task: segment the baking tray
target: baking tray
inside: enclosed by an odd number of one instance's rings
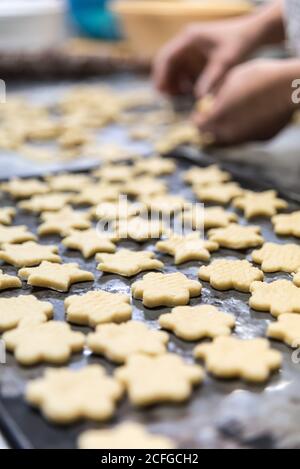
[[[203,386],[196,388],[189,403],[181,405],[158,405],[143,409],[134,409],[125,397],[121,403],[112,421],[104,424],[95,424],[91,422],[81,422],[63,428],[47,423],[38,411],[31,408],[23,400],[24,387],[28,381],[43,374],[45,366],[26,368],[18,366],[12,356],[8,353],[6,365],[0,365],[0,427],[11,446],[15,448],[75,448],[78,435],[84,430],[92,428],[106,428],[128,419],[144,423],[150,430],[173,437],[179,448],[300,448],[300,400],[299,396],[300,366],[292,357],[292,351],[286,346],[277,342],[272,342],[273,347],[283,353],[284,359],[281,371],[273,376],[266,385],[251,385],[235,380],[231,381],[217,380],[208,375]],[[103,288],[107,291],[129,293],[131,284],[144,274],[128,279],[114,275],[102,274],[96,270],[96,260],[85,261],[76,251],[66,251],[60,244],[60,254],[65,262],[76,262],[96,275],[95,283],[75,284],[67,294],[29,287],[24,283],[23,289],[1,293],[1,297],[10,297],[22,294],[34,294],[40,299],[51,302],[55,307],[55,320],[64,320],[63,301],[69,295],[84,293],[91,289]],[[253,311],[247,304],[249,295],[233,291],[221,292],[212,289],[209,284],[203,282],[203,296],[191,300],[191,305],[202,304],[211,304],[235,315],[237,323],[235,334],[244,339],[264,336],[268,324],[273,320],[270,315]],[[176,174],[165,178],[172,192],[183,195],[193,201],[192,191],[182,183],[182,172],[187,169],[194,160],[203,166],[214,161],[213,155],[201,154],[182,148],[173,154],[178,157],[178,169]],[[271,186],[272,182],[260,177],[241,165],[225,164],[226,168],[233,171],[235,179],[248,189],[262,190]],[[150,327],[157,328],[157,318],[169,308],[146,309],[139,300],[133,300],[133,318],[147,323]],[[69,366],[77,368],[92,363],[101,363],[111,374],[116,366],[106,360],[86,352],[73,356]],[[190,262],[176,268],[170,257],[158,253],[158,258],[164,262],[166,273],[178,270],[196,280],[200,262]],[[170,334],[170,351],[177,353],[188,361],[192,361],[192,353],[195,343],[187,343]],[[267,241],[288,242],[290,238],[280,239],[274,235],[270,222],[263,219],[252,221],[260,226]],[[26,224],[34,233],[37,229],[38,217],[19,212],[14,224]],[[212,259],[227,257],[237,259],[243,258],[246,254],[228,250],[220,250],[212,255]],[[141,244],[124,240],[119,246],[134,249],[153,249],[154,241]],[[41,239],[44,244],[59,244],[60,238],[51,236]],[[266,280],[290,277],[284,274],[266,275]],[[17,269],[5,265],[5,272],[15,274]],[[9,199],[2,198],[0,205],[13,205]],[[300,207],[290,198],[290,208],[294,210]],[[90,328],[72,327],[88,334]],[[242,224],[247,222],[240,216]]]

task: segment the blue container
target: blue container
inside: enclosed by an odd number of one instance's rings
[[[109,10],[109,0],[69,0],[70,8],[70,12],[73,19],[79,27],[82,33],[90,37],[111,40],[120,39],[121,35],[117,19],[113,13]]]

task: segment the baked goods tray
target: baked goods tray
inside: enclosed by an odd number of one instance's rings
[[[27,381],[41,375],[46,367],[23,368],[17,365],[15,359],[8,353],[6,365],[0,365],[0,427],[10,444],[16,448],[75,448],[78,435],[87,428],[104,427],[129,419],[144,423],[152,430],[171,436],[181,448],[237,448],[300,447],[300,405],[299,400],[300,366],[293,362],[291,350],[275,341],[273,347],[283,352],[284,360],[281,372],[274,375],[266,385],[249,385],[239,381],[221,381],[208,376],[203,386],[196,389],[190,401],[183,405],[161,405],[141,410],[134,409],[125,398],[119,406],[114,420],[104,425],[96,425],[89,422],[83,422],[65,427],[60,427],[47,423],[38,411],[32,409],[23,401],[23,392]],[[252,311],[247,304],[249,295],[233,291],[218,292],[204,282],[203,297],[191,300],[191,304],[212,304],[235,315],[237,323],[235,334],[243,339],[264,336],[267,325],[271,320],[269,315]],[[65,262],[77,262],[96,275],[95,283],[79,284],[72,287],[69,294],[79,294],[92,289],[102,288],[108,291],[129,293],[131,283],[143,275],[128,279],[114,275],[102,274],[96,270],[96,260],[84,261],[81,256],[74,251],[66,251],[60,246],[60,254]],[[67,295],[53,291],[29,287],[24,284],[22,294],[34,294],[38,298],[54,304],[56,320],[64,320],[64,311],[63,302]],[[133,300],[134,318],[146,322],[156,329],[158,317],[169,309],[161,308],[151,310],[144,307],[140,301]],[[192,192],[182,184],[181,174],[190,164],[184,160],[178,160],[178,169],[176,174],[165,178],[172,192],[183,195],[192,200]],[[80,367],[90,363],[101,363],[111,373],[115,367],[106,360],[85,353],[73,356],[69,366]],[[170,350],[179,354],[187,360],[192,360],[193,343],[187,343],[170,334]],[[37,218],[19,211],[14,224],[25,224],[35,233],[37,226]],[[258,219],[254,221],[261,226],[265,238],[270,241],[284,242],[274,235],[269,222]],[[195,280],[199,266],[198,262],[190,262],[181,266],[179,270]],[[213,257],[243,258],[246,254],[227,250],[219,250]],[[136,249],[144,249],[153,246],[153,241],[141,244],[124,240],[120,245]],[[171,258],[164,255],[157,256],[165,263],[167,273],[176,270]],[[48,244],[59,244],[59,237],[47,237],[42,241]],[[1,297],[10,297],[21,294],[20,290],[1,293]],[[258,190],[263,189],[260,185],[249,181],[246,187]],[[285,277],[280,275],[267,275],[267,279]],[[10,200],[2,199],[1,205],[11,204]],[[7,267],[7,273],[15,273],[15,268]],[[89,328],[73,328],[87,333]],[[296,209],[296,205],[291,204],[291,208]]]

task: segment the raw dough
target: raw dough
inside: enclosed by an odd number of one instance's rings
[[[7,243],[7,244],[22,243],[28,241],[35,241],[36,237],[33,233],[29,232],[27,226],[22,226],[24,225],[18,226],[8,227],[0,225],[0,246],[2,246]]]
[[[183,177],[184,181],[192,185],[199,186],[207,186],[212,184],[221,183],[225,182],[231,179],[230,174],[226,172],[221,170],[217,165],[212,165],[205,168],[202,168],[195,166],[191,168],[185,172]]]
[[[275,233],[281,236],[291,236],[300,237],[300,211],[297,211],[290,214],[286,214],[276,215],[272,218],[272,222],[274,226]]]
[[[293,348],[299,348],[300,344],[300,317],[296,314],[283,314],[279,317],[277,322],[273,323],[268,326],[267,335],[270,338],[278,340],[283,342]]]
[[[159,241],[156,245],[156,249],[161,252],[174,256],[176,265],[191,261],[194,261],[198,260],[203,261],[208,261],[212,255],[210,253],[218,250],[220,246],[216,243],[211,241],[206,241],[201,238],[200,233],[192,233],[185,236],[173,235],[166,240]]]
[[[8,289],[20,288],[22,287],[22,283],[17,277],[9,275],[3,273],[3,270],[0,269],[0,291],[2,291]]]
[[[243,194],[243,191],[237,183],[221,183],[219,184],[210,184],[212,185],[202,187],[197,185],[193,186],[193,190],[198,199],[203,202],[212,202],[221,204],[226,205],[230,203],[233,199]]]
[[[56,193],[58,194],[50,193],[52,194],[40,195],[35,196],[28,200],[20,202],[18,205],[21,209],[31,212],[36,213],[47,212],[56,212],[62,210],[66,205],[68,203],[72,200],[73,196],[70,194]]]
[[[143,204],[144,204],[144,208],[148,211],[156,213],[161,213],[167,215],[173,214],[177,212],[182,210],[187,205],[187,201],[183,197],[178,195],[168,194],[161,195],[157,195],[142,197],[138,200]]]
[[[90,176],[83,174],[62,173],[58,175],[50,176],[46,177],[46,180],[51,190],[55,192],[78,192],[91,183],[92,180]]]
[[[96,229],[92,228],[87,230],[82,231],[76,230],[71,230],[69,236],[62,241],[63,245],[70,249],[79,250],[86,259],[91,257],[100,252],[114,253],[116,250],[116,246],[111,240],[115,238],[105,234],[99,233]]]
[[[95,259],[100,262],[97,269],[104,272],[113,273],[127,277],[131,277],[143,271],[150,270],[159,270],[163,269],[164,265],[162,262],[154,258],[154,253],[147,251],[131,251],[126,249],[122,249],[114,254],[98,254]]]
[[[254,262],[261,265],[263,271],[270,273],[283,271],[284,272],[291,273],[297,271],[300,267],[300,246],[295,244],[286,244],[266,243],[260,250],[256,250],[252,252],[252,258]]]
[[[157,156],[153,157],[144,158],[136,162],[133,169],[134,173],[137,175],[147,174],[153,176],[157,176],[168,175],[174,173],[176,169],[176,165],[173,160]]]
[[[145,176],[146,177],[141,177],[133,179],[133,180],[128,182],[124,187],[124,193],[132,196],[139,197],[150,196],[160,194],[164,194],[167,192],[167,188],[164,182],[160,180],[151,177]]]
[[[0,298],[0,332],[2,332],[19,327],[19,328],[32,325],[43,323],[52,318],[53,314],[53,308],[52,303],[40,301],[33,295],[21,295],[17,297],[7,298]]]
[[[264,312],[268,312],[275,317],[279,316],[286,313],[300,313],[300,289],[296,287],[293,283],[287,280],[277,280],[270,283],[258,282],[254,282],[251,286],[250,290],[252,294],[249,303],[251,308]]]
[[[214,228],[222,228],[227,227],[231,223],[237,222],[238,218],[236,214],[231,212],[226,211],[223,207],[198,208],[197,205],[193,205],[190,211],[185,211],[181,217],[184,223],[191,226],[195,230],[209,229]]]
[[[86,187],[80,191],[80,193],[73,198],[73,203],[79,205],[97,205],[103,202],[108,201],[116,201],[121,193],[122,192],[121,187],[115,184],[114,185],[106,183],[90,184]]]
[[[8,244],[3,244],[0,253],[0,259],[7,263],[19,268],[24,267],[30,267],[38,265],[43,261],[47,261],[57,263],[63,262],[58,254],[58,247],[53,245],[41,245],[33,241],[30,241],[23,244],[18,245]]]
[[[138,242],[143,242],[149,239],[158,239],[165,233],[166,229],[163,223],[159,220],[148,220],[144,218],[140,217],[135,217],[128,220],[121,220],[115,224],[115,235],[120,239],[126,239],[130,238]]]
[[[76,211],[68,206],[63,209],[55,213],[48,212],[44,212],[41,216],[43,223],[39,226],[38,230],[38,234],[42,236],[47,235],[57,234],[61,236],[67,236],[73,228],[74,229],[84,230],[91,227],[90,217],[90,213],[86,212]]]
[[[16,214],[16,210],[14,208],[10,207],[2,207],[4,208],[0,208],[0,224],[9,225],[11,224]]]
[[[35,195],[41,194],[45,194],[49,191],[49,187],[47,184],[36,179],[23,179],[13,178],[9,182],[0,184],[0,189],[7,193],[16,199],[21,199],[28,198]]]
[[[270,218],[276,214],[279,210],[286,209],[288,206],[287,202],[277,197],[277,192],[272,190],[259,193],[248,191],[244,191],[243,195],[239,197],[234,200],[233,205],[237,208],[243,210],[246,218],[249,219],[260,216],[266,217]]]
[[[254,247],[261,246],[264,242],[264,238],[260,234],[260,227],[256,226],[243,226],[235,224],[231,224],[225,228],[213,229],[208,232],[208,236],[210,240],[216,242],[222,247],[229,249],[238,250],[243,250]]]

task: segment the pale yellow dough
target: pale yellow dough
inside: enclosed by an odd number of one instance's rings
[[[154,258],[154,253],[147,251],[131,251],[126,249],[122,249],[114,254],[105,254],[101,253],[96,256],[96,260],[101,262],[100,263],[97,268],[98,270],[109,273],[113,273],[127,277],[133,276],[143,271],[150,270],[159,270],[163,269],[164,265],[162,262]]]
[[[242,340],[232,337],[220,337],[215,339],[213,343],[209,344],[203,344],[196,347],[194,353],[196,358],[205,360],[207,370],[215,376],[219,378],[231,379],[238,378],[251,382],[258,383],[262,383],[268,380],[272,372],[280,368],[282,361],[282,355],[278,352],[270,348],[270,343],[264,339]]]
[[[48,212],[44,212],[41,216],[43,223],[39,226],[38,230],[38,234],[42,236],[56,234],[62,236],[67,236],[73,228],[74,229],[84,230],[91,227],[90,217],[90,213],[86,212],[77,211],[68,206],[59,211],[54,213]]]
[[[10,225],[12,222],[16,214],[16,210],[14,208],[10,207],[2,207],[4,208],[0,208],[0,224],[6,225]]]
[[[86,187],[81,190],[73,199],[73,203],[79,205],[97,205],[103,202],[110,201],[114,201],[118,200],[119,196],[122,192],[121,187],[115,184],[114,185],[106,183],[93,183],[95,184],[90,184]]]
[[[0,185],[0,189],[16,199],[23,199],[31,197],[35,195],[45,194],[49,191],[49,187],[47,184],[36,179],[22,179],[14,178],[8,182]]]
[[[65,301],[65,308],[68,321],[75,324],[82,325],[87,325],[91,327],[95,327],[99,324],[114,322],[119,323],[131,319],[132,313],[132,309],[129,296],[123,294],[106,292],[107,291],[98,290],[100,291],[91,291],[82,295],[76,295],[68,297]]]
[[[131,196],[139,197],[150,196],[160,194],[164,194],[167,192],[167,188],[164,182],[158,179],[153,178],[148,176],[136,178],[131,181],[127,182],[124,187],[124,193],[125,193]]]
[[[64,368],[60,369],[47,369],[43,377],[30,382],[27,386],[25,396],[27,402],[35,407],[39,408],[46,419],[57,424],[69,424],[78,420],[85,419],[89,419],[97,421],[105,421],[111,418],[115,412],[116,404],[123,395],[123,386],[114,379],[108,376],[103,367],[96,365],[91,365],[78,370]]]
[[[46,180],[51,190],[55,192],[78,192],[88,185],[92,180],[90,176],[82,174],[62,173],[58,175],[50,176],[46,177]]]
[[[136,215],[138,215],[141,210],[140,204],[136,203],[131,203],[124,199],[120,199],[119,201],[113,202],[103,202],[94,208],[91,209],[92,216],[97,220],[106,221],[113,221],[126,220]]]
[[[252,252],[252,258],[255,263],[260,264],[263,271],[270,273],[284,271],[282,272],[292,273],[297,271],[300,267],[300,246],[293,244],[286,244],[266,243],[260,250],[256,250]]]
[[[231,178],[230,174],[226,172],[221,170],[217,165],[212,165],[205,168],[201,168],[196,166],[191,168],[185,172],[183,177],[184,181],[192,185],[199,186],[208,186],[214,184],[228,182]]]
[[[231,330],[235,327],[235,319],[233,315],[221,312],[216,307],[208,305],[202,305],[193,307],[185,306],[180,306],[173,309],[171,313],[161,315],[159,319],[159,323],[162,328],[172,331],[178,337],[187,341],[194,341],[206,338],[214,338],[220,336],[226,336],[231,334]]]
[[[113,241],[114,237],[112,236],[113,240],[109,235],[103,234],[92,228],[87,230],[82,231],[76,230],[71,230],[70,235],[62,241],[63,245],[68,248],[80,251],[84,258],[89,258],[100,252],[113,253],[116,251],[116,247]]]
[[[10,227],[2,226],[0,224],[0,246],[2,246],[7,243],[8,244],[15,244],[22,243],[28,241],[35,241],[36,237],[33,233],[29,232],[27,226],[22,226],[24,225]]]
[[[171,174],[176,171],[176,165],[173,160],[157,156],[155,157],[143,158],[135,163],[133,170],[136,175],[140,175],[145,174],[153,176],[159,176]]]
[[[190,398],[192,392],[193,386],[200,384],[204,378],[204,372],[200,366],[187,364],[180,356],[173,354],[165,354],[155,357],[151,357],[137,354],[130,357],[125,366],[118,368],[115,373],[117,380],[125,386],[131,403],[137,406],[146,406],[158,403],[167,402],[172,402],[176,403],[183,402]]]
[[[159,252],[166,253],[174,257],[176,265],[191,261],[208,261],[211,256],[211,252],[217,251],[219,249],[219,245],[217,243],[210,241],[206,241],[202,239],[200,233],[192,233],[185,236],[173,235],[169,238],[165,240],[160,241],[156,243],[156,248]]]
[[[225,205],[229,204],[233,199],[243,194],[243,191],[237,183],[231,182],[233,183],[224,183],[212,184],[204,187],[195,185],[193,186],[193,190],[198,199],[203,202],[212,202],[220,204]]]
[[[286,214],[276,215],[272,218],[272,222],[274,226],[275,233],[281,236],[292,236],[300,238],[300,211],[297,211],[290,214]]]
[[[199,282],[188,279],[184,274],[178,272],[176,273],[167,274],[159,273],[149,273],[144,275],[143,279],[132,284],[132,293],[134,298],[142,300],[144,305],[149,308],[152,308],[160,306],[168,306],[170,307],[188,304],[191,297],[195,297],[201,295],[202,286]]]
[[[166,229],[162,221],[158,220],[148,220],[141,217],[136,217],[126,220],[121,220],[115,224],[115,230],[114,232],[118,239],[126,239],[130,238],[138,242],[142,242],[151,239],[157,239],[161,237],[165,233]]]
[[[24,268],[20,269],[18,275],[23,279],[27,280],[28,285],[56,290],[62,292],[67,292],[74,283],[91,282],[95,280],[94,276],[91,272],[85,271],[80,269],[78,264],[74,263],[62,264],[57,264],[45,261],[38,267]]]
[[[133,169],[131,166],[121,165],[107,165],[100,168],[93,172],[93,175],[98,178],[105,182],[111,183],[126,182],[132,178],[133,174]]]
[[[43,261],[47,261],[57,263],[62,263],[60,256],[58,254],[58,247],[51,245],[41,245],[33,241],[29,241],[19,245],[7,244],[3,244],[0,253],[0,259],[7,263],[19,268],[24,267],[30,267],[38,265]]]
[[[233,205],[237,208],[243,210],[246,218],[249,219],[260,216],[266,217],[270,218],[276,214],[279,210],[286,209],[288,206],[287,202],[277,197],[277,192],[272,190],[259,193],[248,191],[244,191],[243,195],[239,197],[234,200]]]
[[[150,330],[144,323],[135,321],[131,321],[121,324],[105,324],[98,326],[95,333],[89,334],[87,341],[88,347],[96,354],[103,355],[108,359],[117,363],[124,363],[131,355],[139,353],[152,356],[160,355],[166,352],[166,345],[169,339],[168,334],[160,331]]]
[[[53,308],[52,303],[40,301],[33,295],[21,295],[17,297],[7,298],[0,298],[0,333],[15,328],[20,328],[43,323],[52,318],[53,314]]]
[[[66,205],[68,203],[72,200],[73,196],[70,194],[56,193],[58,194],[50,193],[52,194],[40,195],[35,196],[30,199],[21,202],[17,205],[22,209],[31,212],[35,213],[48,212],[57,212],[63,209]]]
[[[171,449],[175,448],[175,443],[166,436],[149,433],[145,427],[137,423],[129,422],[125,422],[112,429],[102,430],[92,430],[84,432],[79,436],[78,443],[79,449],[87,450],[90,449],[144,449]]]
[[[17,362],[25,366],[30,366],[45,362],[53,364],[63,364],[70,360],[72,353],[81,352],[85,344],[85,336],[80,332],[73,332],[68,324],[58,321],[50,321],[40,324],[29,324],[25,327],[18,328],[5,333],[2,337],[4,341],[7,350],[14,353]]]
[[[260,246],[264,243],[264,239],[259,232],[261,232],[260,227],[256,226],[243,226],[236,224],[231,224],[225,228],[213,229],[208,232],[208,236],[210,240],[217,243],[222,247],[229,249],[238,250],[242,250],[255,247]]]
[[[246,260],[235,260],[220,259],[213,261],[209,266],[202,266],[199,271],[199,278],[204,281],[210,282],[212,287],[218,290],[227,290],[234,289],[242,292],[249,293],[251,284],[255,281],[260,281],[264,279],[262,271],[255,267],[249,262]]]
[[[267,337],[281,341],[293,348],[299,348],[300,344],[300,317],[296,314],[289,313],[287,314],[282,314],[278,319],[277,323],[272,323],[268,326],[267,333]]]
[[[209,229],[214,228],[225,228],[231,223],[237,222],[238,218],[236,214],[227,211],[222,207],[218,207],[200,208],[195,205],[191,207],[191,210],[186,211],[182,214],[181,218],[183,222],[191,227],[195,230]]]
[[[287,280],[277,280],[270,283],[254,282],[251,286],[250,290],[252,294],[249,303],[252,309],[264,312],[269,312],[272,316],[277,317],[286,313],[296,313],[300,314],[300,289],[296,287],[293,283]]]
[[[20,288],[22,287],[22,283],[19,278],[14,276],[8,275],[3,273],[3,270],[0,269],[0,291],[2,291],[8,289]]]
[[[161,213],[167,215],[173,214],[184,209],[184,207],[188,204],[187,200],[182,197],[178,195],[168,194],[161,195],[157,195],[142,197],[139,200],[146,210],[152,212],[157,213]]]

